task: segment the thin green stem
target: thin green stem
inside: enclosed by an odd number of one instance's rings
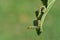
[[[46,11],[42,17],[41,22],[41,28],[43,24],[46,16],[49,11],[52,7],[55,2],[55,0],[52,0],[48,6],[46,10]]]

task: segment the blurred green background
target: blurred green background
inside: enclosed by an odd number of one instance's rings
[[[0,0],[0,40],[60,40],[60,0],[56,0],[56,1],[52,8],[47,15],[45,21],[43,25],[44,32],[40,35],[39,36],[36,34],[36,30],[27,29],[27,27],[33,25],[33,20],[37,19],[36,18],[35,16],[35,12],[42,4],[43,3],[39,0]]]

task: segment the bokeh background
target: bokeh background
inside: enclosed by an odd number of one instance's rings
[[[36,18],[35,15],[35,11],[40,8],[40,7],[42,4],[43,3],[39,0],[0,0],[0,40],[60,40],[60,0],[56,0],[56,1],[52,8],[47,15],[45,21],[43,25],[43,29],[44,31],[45,32],[41,33],[42,34],[38,36],[36,32],[36,30],[27,29],[27,27],[33,25],[33,20],[37,19]],[[50,2],[51,0],[48,1]]]

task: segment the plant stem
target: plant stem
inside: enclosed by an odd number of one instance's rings
[[[52,7],[55,2],[55,0],[52,0],[48,6],[47,7],[46,11],[42,17],[41,22],[41,29],[42,27],[42,26],[46,17],[47,14]]]

